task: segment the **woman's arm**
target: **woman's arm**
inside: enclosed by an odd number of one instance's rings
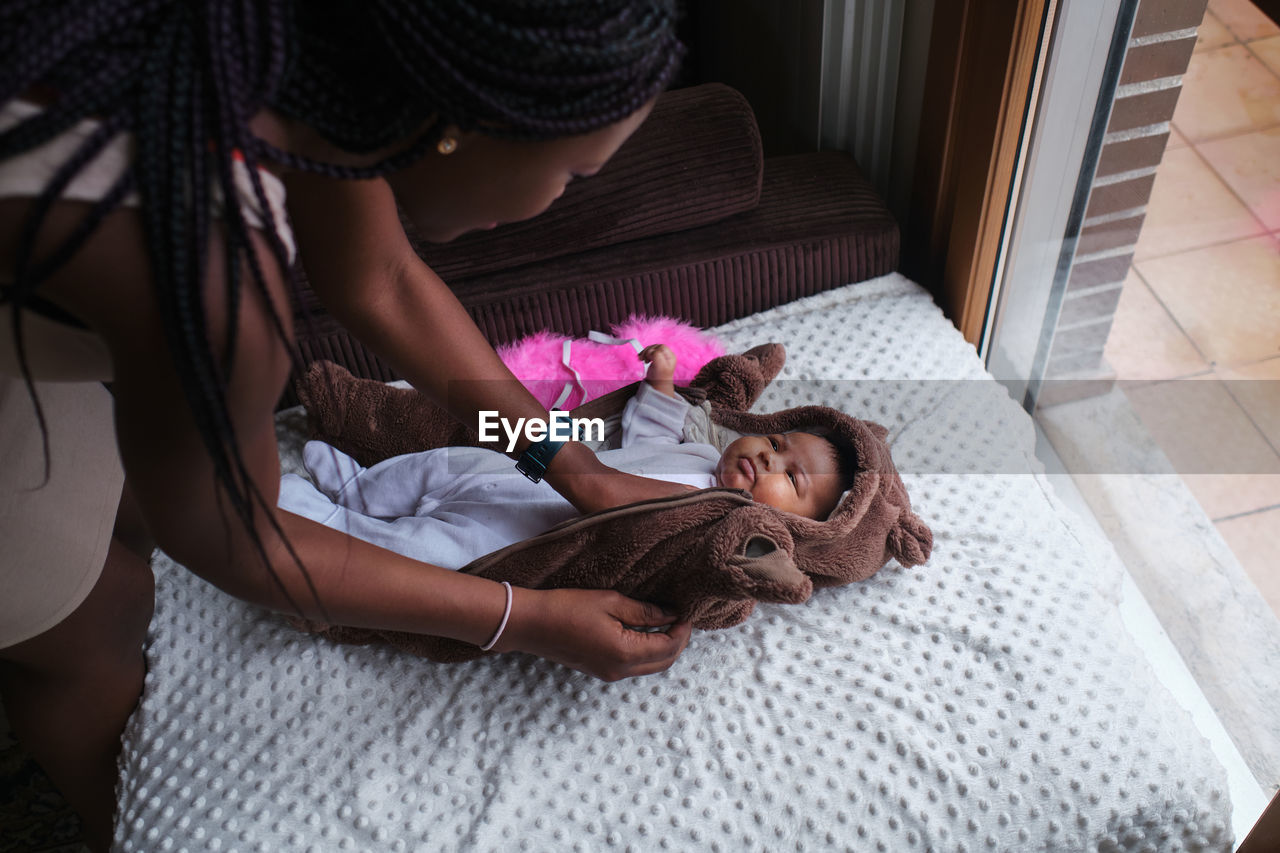
[[[345,326],[419,390],[447,408],[457,418],[475,428],[480,410],[498,411],[505,418],[548,418],[547,410],[512,376],[451,290],[415,253],[400,224],[391,190],[383,180],[340,182],[300,173],[288,179],[290,209],[310,282],[328,310]],[[555,455],[546,480],[580,510],[589,511],[683,491],[681,486],[621,473],[602,465],[588,447],[572,442]],[[522,439],[516,448],[517,455],[528,444]]]
[[[494,582],[410,560],[276,508],[280,474],[272,412],[291,363],[269,319],[265,298],[247,291],[241,303],[234,366],[227,383],[227,408],[243,459],[246,483],[259,496],[250,523],[264,547],[259,551],[243,521],[234,514],[186,402],[182,384],[170,358],[147,272],[133,248],[143,244],[136,214],[126,211],[111,215],[93,239],[51,283],[65,304],[107,339],[114,361],[117,436],[128,481],[157,544],[186,567],[233,595],[271,609],[354,626],[428,633],[480,644],[490,639],[502,616],[506,592]],[[671,621],[655,608],[606,591],[518,591],[506,635],[497,649],[528,651],[610,680],[667,668],[688,641],[689,625],[676,625],[668,633],[642,634],[626,630],[622,623],[652,625]],[[205,298],[214,353],[225,339],[225,273],[215,237]],[[270,300],[288,325],[288,305],[280,275],[267,263]],[[90,282],[92,286],[59,286],[67,282]]]

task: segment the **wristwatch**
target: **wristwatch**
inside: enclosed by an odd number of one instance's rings
[[[567,442],[544,439],[528,446],[518,459],[515,467],[530,480],[535,483],[541,482],[553,458]]]

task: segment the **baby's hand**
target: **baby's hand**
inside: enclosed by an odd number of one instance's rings
[[[645,381],[657,390],[669,396],[675,396],[673,379],[677,361],[676,356],[672,350],[664,344],[655,344],[642,349],[638,355],[640,359],[648,364]]]

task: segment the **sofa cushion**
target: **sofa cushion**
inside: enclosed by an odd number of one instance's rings
[[[759,200],[762,165],[761,141],[751,108],[738,92],[721,84],[707,84],[663,93],[648,118],[595,177],[571,183],[562,197],[536,219],[502,226],[492,231],[467,234],[445,245],[413,240],[417,251],[446,282],[516,267],[590,249],[693,228],[755,207]]]
[[[543,328],[577,337],[592,329],[605,329],[635,313],[678,317],[700,327],[710,327],[806,296],[895,271],[899,257],[899,234],[896,222],[849,156],[833,151],[767,159],[760,202],[754,209],[712,224],[627,244],[563,256],[539,264],[449,282],[490,342],[501,345]],[[388,380],[399,377],[317,306],[310,292],[302,294],[316,313],[309,322],[295,324],[303,360],[327,359],[341,364],[358,376]]]

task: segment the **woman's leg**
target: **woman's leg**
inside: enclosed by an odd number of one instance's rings
[[[46,421],[38,423],[25,382],[0,374],[0,541],[5,542],[0,572],[6,597],[0,598],[4,644],[0,649],[0,697],[14,733],[82,818],[87,839],[95,849],[106,849],[110,839],[120,735],[141,693],[145,668],[142,647],[154,604],[154,581],[149,564],[150,540],[123,476],[112,427],[112,399],[99,382],[36,382]]]
[[[143,643],[154,605],[154,579],[148,562],[117,538],[112,539],[101,576],[84,602],[59,624],[35,637],[0,650],[0,696],[15,734],[82,818],[87,841],[93,850],[107,850],[111,838],[117,758],[123,729],[141,694],[145,672]]]

